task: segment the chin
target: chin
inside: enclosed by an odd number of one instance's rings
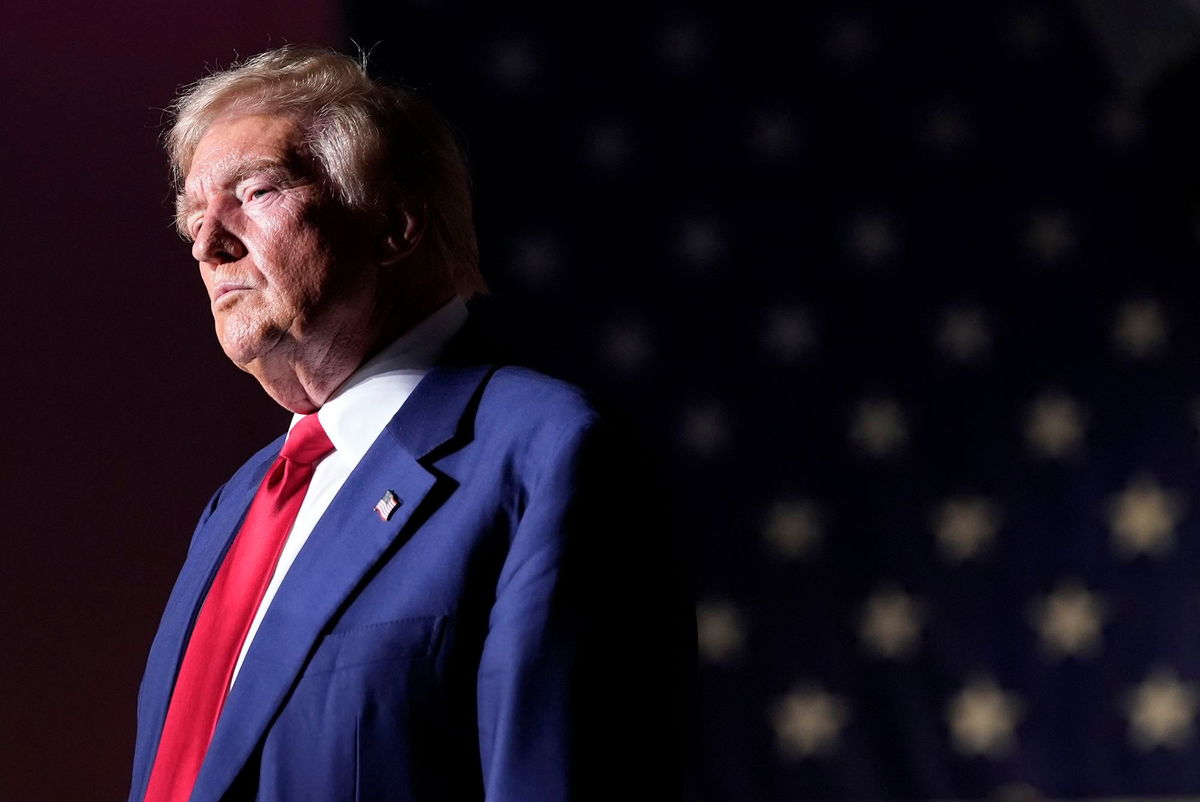
[[[220,344],[227,358],[236,365],[244,370],[249,370],[251,365],[264,356],[264,352],[260,345],[253,343],[249,343],[239,339],[220,338]]]
[[[235,345],[223,346],[224,352],[228,359],[239,369],[252,375],[270,392],[270,385],[275,383],[276,377],[282,367],[280,359],[272,359],[270,349]]]
[[[217,331],[218,340],[226,356],[239,367],[250,372],[254,363],[263,361],[273,350],[278,348],[281,336],[270,337],[271,332],[257,327],[236,325],[236,321],[227,321],[224,326],[218,326]]]

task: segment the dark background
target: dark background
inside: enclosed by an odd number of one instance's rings
[[[0,140],[0,230],[4,247],[3,525],[0,799],[106,799],[126,794],[140,669],[195,518],[208,495],[249,453],[281,432],[288,417],[221,356],[189,250],[174,234],[159,135],[169,97],[208,67],[288,41],[368,47],[378,71],[428,93],[462,131],[474,177],[483,266],[494,293],[486,311],[533,365],[587,385],[626,409],[670,469],[695,557],[701,647],[697,800],[1200,797],[1200,494],[1200,285],[1191,211],[1197,196],[1197,16],[1186,2],[809,2],[786,11],[760,3],[467,4],[458,2],[237,4],[14,3],[0,9],[0,82],[8,103]],[[1064,642],[1047,637],[1041,611],[1075,599]]]

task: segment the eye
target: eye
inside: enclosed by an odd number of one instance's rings
[[[272,192],[272,188],[268,187],[261,187],[251,190],[248,194],[248,200],[252,201],[254,200],[258,200]]]

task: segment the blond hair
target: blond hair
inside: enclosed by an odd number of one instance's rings
[[[269,113],[292,118],[304,129],[303,142],[340,201],[352,209],[390,214],[397,204],[416,203],[424,207],[426,222],[422,248],[429,247],[458,293],[466,298],[487,290],[479,269],[468,174],[461,151],[448,125],[426,100],[410,91],[378,82],[367,74],[365,63],[327,48],[286,46],[251,57],[185,87],[170,108],[175,121],[165,137],[175,191],[181,192],[196,147],[210,125],[225,114]]]

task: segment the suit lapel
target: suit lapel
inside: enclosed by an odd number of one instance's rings
[[[138,742],[136,747],[132,798],[140,799],[146,786],[180,662],[200,605],[265,473],[274,460],[285,439],[281,437],[253,457],[221,490],[216,508],[197,530],[177,581],[169,598],[147,660],[146,679],[139,698]]]
[[[457,367],[441,366],[428,373],[357,466],[315,528],[289,570],[256,635],[224,707],[191,799],[197,802],[220,799],[246,763],[293,686],[326,627],[376,563],[403,539],[407,538],[446,496],[432,492],[440,476],[428,468],[433,461],[470,439],[470,420],[491,368],[483,366]],[[380,520],[373,507],[389,489],[403,502],[388,521]]]

